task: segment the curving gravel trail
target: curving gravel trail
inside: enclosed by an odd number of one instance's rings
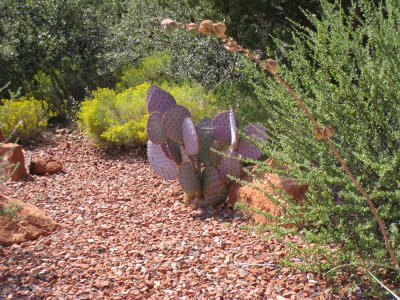
[[[0,249],[0,299],[326,299],[330,299],[330,290],[325,282],[317,276],[278,266],[278,260],[288,251],[283,243],[273,240],[264,240],[239,228],[250,223],[241,214],[226,207],[201,210],[184,204],[182,194],[177,184],[160,180],[150,169],[146,161],[133,153],[116,156],[110,156],[92,146],[74,132],[50,136],[50,141],[32,148],[33,157],[51,157],[63,161],[65,173],[48,176],[34,176],[34,182],[7,182],[5,188],[5,194],[34,204],[43,209],[62,225],[62,229],[52,235],[19,245]],[[293,242],[301,243],[296,237],[286,237]],[[65,147],[68,140],[71,148]]]

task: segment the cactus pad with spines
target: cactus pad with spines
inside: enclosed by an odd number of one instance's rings
[[[181,185],[182,189],[187,195],[189,199],[195,197],[196,195],[200,195],[201,192],[200,179],[198,175],[190,162],[187,162],[179,166],[178,174],[178,178]]]
[[[239,143],[237,152],[245,159],[251,159],[255,160],[261,158],[262,154],[261,150],[250,141],[248,140],[241,140]],[[250,124],[246,126],[243,132],[245,136],[253,138],[260,141],[266,141],[267,135],[265,128],[261,124],[255,123],[257,124]]]
[[[191,117],[187,117],[183,120],[182,125],[182,132],[184,144],[185,153],[190,156],[198,155],[200,146],[199,143],[199,139],[195,126],[192,121]]]
[[[218,114],[213,120],[212,125],[214,138],[224,145],[230,145],[231,143],[231,138],[230,117],[230,111],[226,111]]]
[[[209,167],[204,170],[203,175],[203,191],[204,201],[206,205],[214,205],[218,204],[222,202],[226,199],[227,191],[227,187],[220,179],[220,175],[218,169],[215,167]]]
[[[214,138],[211,131],[203,130],[198,128],[198,134],[200,143],[200,147],[198,155],[198,160],[206,166],[211,166],[212,164],[211,158],[210,155],[210,149],[213,143],[214,139]]]
[[[239,138],[238,133],[237,120],[233,110],[232,108],[229,113],[230,126],[231,138],[231,143],[232,149],[236,151],[237,150]]]
[[[180,105],[175,106],[171,107],[165,112],[163,119],[163,125],[164,131],[168,138],[180,144],[184,144],[182,129],[183,120],[188,117],[190,117],[190,113],[185,107]]]
[[[192,121],[190,113],[185,107],[178,105],[171,95],[156,86],[150,86],[146,99],[150,114],[147,129],[149,139],[148,144],[148,156],[151,167],[163,178],[169,180],[178,179],[189,200],[193,203],[209,206],[218,204],[226,200],[227,186],[230,182],[228,176],[240,177],[242,173],[242,163],[238,158],[238,152],[245,158],[257,158],[261,157],[261,151],[249,141],[240,139],[238,135],[237,120],[233,110],[222,112],[213,119],[203,118],[196,126]],[[245,126],[244,134],[264,141],[266,137],[266,130],[258,124]],[[224,158],[219,152],[225,152]]]
[[[151,114],[148,120],[147,125],[147,129],[148,137],[151,142],[155,144],[161,144],[166,142],[167,141],[167,137],[164,132],[162,125],[163,116],[162,113],[156,112]]]
[[[233,149],[229,148],[223,152],[226,156],[222,156],[219,170],[220,168],[220,175],[222,180],[230,181],[229,180],[228,175],[238,178],[242,176],[243,171],[242,170],[243,166],[241,161],[237,159],[237,154]]]
[[[157,86],[153,85],[149,88],[146,99],[149,113],[159,112],[163,113],[165,112],[171,107],[176,105],[176,102],[172,95],[171,95]]]
[[[182,157],[181,153],[180,146],[179,144],[171,140],[168,140],[166,144],[166,147],[169,154],[170,159],[174,161],[178,165],[182,163]]]
[[[150,165],[155,170],[158,175],[167,180],[173,180],[177,178],[178,172],[176,164],[166,156],[160,145],[155,144],[148,140],[147,147],[147,152]]]
[[[209,118],[205,118],[207,117],[203,118],[202,118],[196,125],[198,129],[204,131],[208,131],[212,132],[212,120]]]

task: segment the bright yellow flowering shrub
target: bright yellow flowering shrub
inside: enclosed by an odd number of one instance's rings
[[[28,141],[38,133],[42,127],[46,126],[48,117],[46,113],[47,109],[47,104],[43,101],[37,100],[33,98],[20,98],[22,99],[14,100],[4,99],[0,101],[0,126],[3,133],[6,138],[18,140],[24,142]]]

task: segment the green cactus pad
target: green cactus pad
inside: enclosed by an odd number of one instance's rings
[[[189,198],[192,198],[197,195],[200,195],[201,192],[200,179],[193,167],[191,163],[188,162],[181,165],[178,170],[178,178],[181,185],[183,191],[186,193]]]
[[[184,107],[180,105],[176,105],[169,108],[165,113],[163,119],[163,125],[164,131],[168,138],[180,144],[184,144],[182,129],[183,120],[188,117],[190,117],[190,112]]]
[[[211,166],[210,149],[213,143],[214,139],[214,138],[211,132],[206,130],[198,129],[199,138],[200,142],[200,148],[199,152],[197,156],[200,162],[204,164],[206,166]]]
[[[214,140],[211,146],[211,148],[209,152],[210,162],[211,165],[214,166],[218,167],[220,164],[221,159],[221,155],[213,150],[220,151],[222,151],[224,147],[219,141],[215,140]]]
[[[163,117],[162,113],[156,112],[150,115],[149,120],[148,118],[147,129],[148,137],[151,142],[155,144],[161,144],[166,142],[167,141],[167,137],[164,132],[162,125],[162,121]]]
[[[216,205],[225,201],[227,194],[227,187],[220,179],[220,175],[218,169],[215,167],[209,167],[204,170],[203,175],[203,189],[204,203],[207,205]]]

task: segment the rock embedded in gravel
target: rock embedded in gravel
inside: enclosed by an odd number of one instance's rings
[[[14,244],[19,244],[28,241],[36,239],[44,235],[48,235],[61,227],[50,217],[37,207],[31,204],[22,202],[18,200],[5,197],[0,194],[0,208],[4,209],[7,208],[11,209],[10,214],[12,215],[0,215],[0,245],[5,246],[10,246]],[[44,248],[36,247],[40,250]]]

